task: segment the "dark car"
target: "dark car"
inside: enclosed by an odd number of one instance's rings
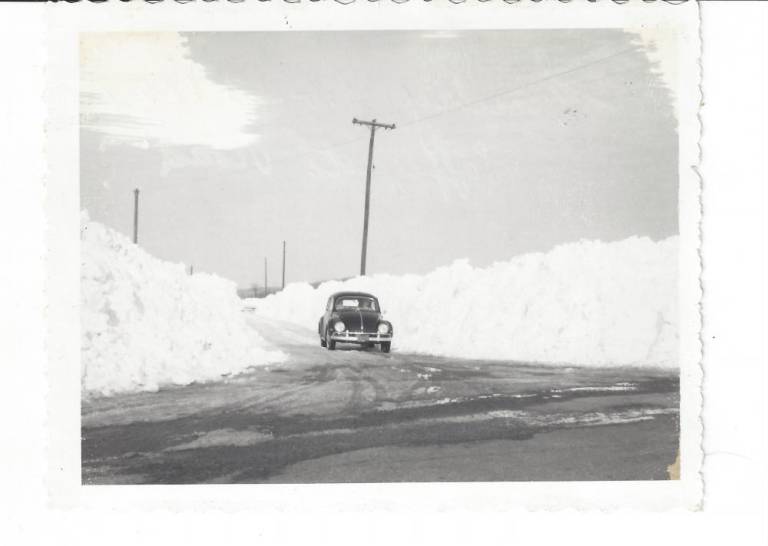
[[[321,346],[334,350],[337,342],[360,344],[366,346],[379,345],[382,352],[386,353],[390,352],[393,329],[391,323],[383,319],[378,299],[371,294],[362,292],[338,292],[329,297],[324,315],[319,319],[318,330]]]

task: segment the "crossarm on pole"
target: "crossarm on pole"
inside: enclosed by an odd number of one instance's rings
[[[359,120],[357,118],[353,118],[352,122],[355,124],[370,126],[376,128],[381,128],[388,129],[392,130],[396,128],[396,124],[386,124],[378,123],[375,119],[371,121]]]

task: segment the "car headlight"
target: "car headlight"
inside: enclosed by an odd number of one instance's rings
[[[389,333],[390,329],[389,325],[386,323],[379,323],[378,328],[378,333],[383,334]]]
[[[344,332],[346,328],[345,324],[341,321],[336,321],[338,322],[335,322],[333,327],[336,332],[339,333]]]

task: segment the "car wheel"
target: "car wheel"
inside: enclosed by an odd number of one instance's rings
[[[326,347],[326,342],[324,338],[322,336],[320,339],[320,343],[321,347]]]
[[[326,334],[326,345],[327,349],[332,351],[335,350],[336,346],[336,342],[330,338],[328,334]]]
[[[380,345],[381,352],[384,353],[389,353],[390,351],[391,346],[391,342],[382,342]]]

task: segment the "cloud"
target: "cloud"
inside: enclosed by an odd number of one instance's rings
[[[257,136],[248,132],[246,127],[254,121],[259,99],[239,89],[210,80],[203,66],[190,58],[186,39],[177,33],[157,33],[92,33],[83,35],[80,52],[81,70],[81,125],[109,136],[109,141],[143,147],[154,145],[203,145],[218,149],[229,149],[245,146],[255,141]]]
[[[678,36],[672,28],[657,26],[659,27],[645,27],[632,30],[636,35],[649,61],[653,64],[655,73],[659,76],[666,87],[675,95],[679,84],[678,49]]]

